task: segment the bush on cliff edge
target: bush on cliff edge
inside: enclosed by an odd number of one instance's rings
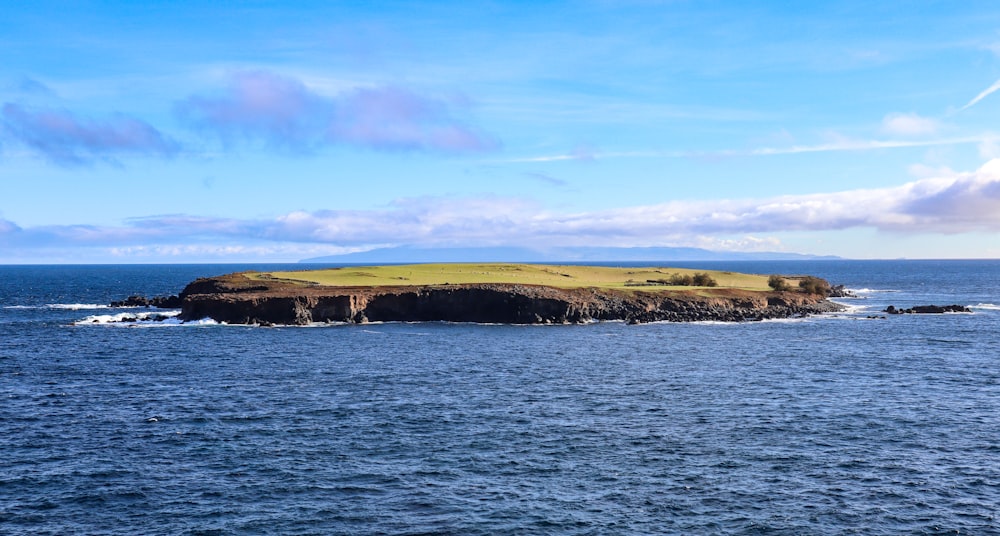
[[[776,291],[788,291],[792,289],[792,288],[785,279],[785,278],[780,275],[774,274],[769,277],[768,282],[769,287]]]
[[[809,276],[805,276],[799,283],[799,287],[804,291],[810,294],[826,296],[830,293],[830,286],[828,282],[820,278]]]

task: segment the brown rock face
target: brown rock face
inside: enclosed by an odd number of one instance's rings
[[[193,281],[181,293],[183,321],[207,318],[234,324],[276,324],[299,325],[315,322],[438,321],[515,324],[576,323],[600,320],[622,320],[634,323],[657,321],[746,321],[797,316],[838,310],[839,306],[820,297],[791,292],[756,292],[731,289],[710,289],[698,294],[692,291],[626,291],[590,288],[571,289],[513,284],[438,285],[430,286],[338,287],[306,286],[279,281],[257,281],[239,273]]]

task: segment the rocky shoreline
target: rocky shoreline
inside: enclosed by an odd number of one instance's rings
[[[245,272],[195,280],[187,286],[175,300],[161,298],[160,303],[180,304],[179,320],[189,321],[207,318],[231,324],[284,325],[303,325],[313,323],[361,323],[381,321],[436,321],[517,324],[558,324],[616,320],[630,323],[711,321],[738,322],[796,317],[838,311],[844,308],[822,296],[793,291],[751,291],[727,288],[715,289],[657,291],[590,288],[563,288],[517,284],[480,284],[408,286],[343,287],[298,284],[285,281],[252,279]]]

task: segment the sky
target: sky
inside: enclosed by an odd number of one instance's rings
[[[387,247],[697,247],[720,251],[774,251],[859,258],[1000,258],[1000,4],[991,1],[941,2],[771,2],[582,0],[570,2],[25,2],[5,9],[0,21],[0,263],[282,262]]]

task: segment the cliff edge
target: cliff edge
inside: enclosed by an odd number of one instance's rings
[[[633,323],[660,321],[751,321],[808,315],[841,310],[842,306],[827,300],[825,296],[793,291],[744,290],[736,288],[658,289],[654,287],[631,289],[592,287],[571,288],[513,283],[474,283],[414,285],[336,286],[277,279],[253,272],[243,272],[195,280],[180,293],[182,320],[212,319],[233,324],[273,324],[300,325],[318,322],[432,321],[519,324],[579,323],[604,320],[621,320]]]

